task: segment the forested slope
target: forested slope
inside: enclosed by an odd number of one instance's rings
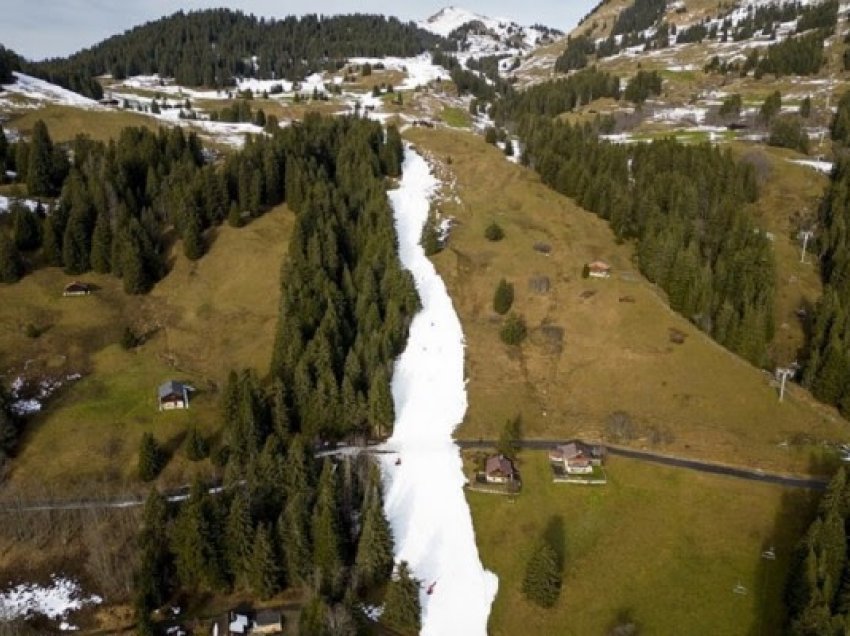
[[[27,72],[88,96],[98,98],[103,94],[94,78],[107,73],[118,79],[140,74],[158,73],[164,77],[174,77],[178,83],[188,86],[228,86],[237,75],[266,79],[281,78],[299,81],[314,71],[339,68],[346,58],[356,56],[412,56],[441,45],[450,46],[443,38],[395,18],[361,14],[326,17],[317,15],[291,16],[281,20],[259,18],[226,8],[185,13],[181,12],[141,25],[66,58],[58,58],[25,65]]]

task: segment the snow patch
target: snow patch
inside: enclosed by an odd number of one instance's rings
[[[833,162],[814,160],[788,160],[792,163],[812,168],[817,171],[828,175],[832,173],[834,166]]]
[[[66,621],[68,613],[78,610],[87,605],[96,605],[102,603],[103,599],[97,595],[84,596],[78,582],[52,574],[52,583],[48,586],[22,583],[0,594],[0,618],[7,620],[22,618],[29,618],[35,615],[42,615],[54,620],[61,619],[60,629],[67,631],[78,629]]]
[[[407,76],[401,84],[393,88],[397,90],[413,90],[420,86],[425,86],[433,81],[450,79],[450,74],[441,66],[433,64],[430,53],[425,53],[414,57],[406,58],[393,57],[379,58],[360,57],[350,58],[349,63],[357,65],[369,64],[373,66],[380,63],[388,70],[404,72]]]
[[[11,410],[20,416],[25,416],[40,412],[43,407],[44,402],[60,388],[66,384],[77,381],[83,377],[78,373],[72,373],[60,378],[44,378],[34,385],[30,385],[23,376],[17,376],[10,386],[10,392],[12,399]]]
[[[3,89],[11,93],[17,94],[38,101],[42,101],[88,109],[97,109],[102,108],[97,102],[74,92],[40,79],[18,72],[12,72],[16,80],[13,84],[4,85]]]
[[[401,187],[389,193],[399,240],[399,254],[403,266],[412,272],[423,307],[412,321],[407,347],[395,363],[392,390],[397,413],[393,435],[387,442],[384,449],[397,452],[403,462],[397,466],[391,454],[382,455],[381,464],[386,496],[385,509],[393,531],[397,561],[407,560],[415,576],[424,584],[419,594],[423,610],[421,634],[425,636],[486,635],[488,615],[499,583],[495,575],[483,568],[477,551],[471,516],[463,491],[465,481],[459,449],[452,439],[453,431],[462,420],[467,407],[464,373],[464,338],[460,323],[444,284],[420,244],[421,232],[428,217],[430,202],[439,184],[423,157],[410,148],[406,148]],[[425,589],[436,583],[430,595]]]
[[[0,195],[0,213],[7,213],[12,203],[17,202],[22,204],[32,211],[35,212],[38,206],[38,201],[30,199],[18,198],[12,198]]]

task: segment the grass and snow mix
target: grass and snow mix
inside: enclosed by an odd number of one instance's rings
[[[63,629],[68,629],[72,627],[66,620],[71,612],[79,610],[88,605],[96,605],[102,603],[102,597],[95,595],[85,596],[78,582],[52,574],[50,585],[43,585],[22,583],[0,593],[0,619],[9,620],[22,618],[27,619],[40,614],[52,620],[62,620]]]

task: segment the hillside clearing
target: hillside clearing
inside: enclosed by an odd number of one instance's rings
[[[500,587],[489,624],[493,636],[518,632],[551,633],[556,624],[561,635],[602,634],[621,623],[635,623],[642,633],[744,634],[779,633],[784,619],[783,586],[791,550],[806,523],[811,501],[808,493],[650,465],[619,457],[608,460],[608,486],[584,487],[553,483],[545,453],[521,454],[522,493],[512,498],[468,492],[483,563],[499,575]],[[556,606],[545,611],[529,603],[520,591],[530,550],[545,535],[562,551],[564,563],[562,592]],[[773,546],[777,560],[761,559],[761,553]],[[746,594],[732,593],[738,583],[746,589]]]
[[[84,374],[81,380],[60,390],[47,409],[29,422],[6,487],[25,489],[49,482],[58,492],[94,481],[134,483],[138,445],[142,432],[150,431],[174,452],[190,424],[197,424],[206,435],[216,437],[220,427],[217,391],[230,369],[253,367],[264,373],[269,364],[278,308],[278,276],[293,219],[284,206],[264,215],[245,228],[220,227],[209,253],[195,264],[176,253],[171,271],[148,296],[133,297],[123,294],[120,280],[106,276],[86,275],[81,278],[100,287],[93,295],[79,298],[61,298],[61,289],[69,278],[55,268],[39,270],[14,285],[0,286],[0,346],[4,371],[35,378],[76,372]],[[188,412],[158,413],[154,394],[159,383],[171,378],[187,381],[199,390]],[[178,451],[162,478],[162,485],[181,485],[188,478],[191,465]],[[127,353],[117,344],[126,325],[147,339],[143,345]],[[27,338],[23,329],[29,322],[46,331],[38,339]]]
[[[457,307],[466,334],[470,408],[458,435],[467,439],[496,438],[505,419],[521,413],[527,437],[605,437],[607,419],[615,410],[628,413],[634,425],[635,445],[657,447],[665,452],[783,472],[824,472],[822,440],[840,440],[846,425],[829,409],[813,404],[808,394],[795,387],[781,405],[770,377],[725,350],[668,307],[660,293],[637,273],[630,244],[618,245],[606,223],[541,184],[532,172],[506,161],[500,152],[469,133],[444,131],[410,131],[408,135],[441,162],[445,179],[457,184],[437,207],[457,220],[447,249],[434,258]],[[492,309],[493,290],[502,276],[515,284],[515,310],[525,315],[531,336],[521,347],[507,347],[498,340],[500,319]],[[599,281],[580,277],[584,263],[603,258],[615,268],[613,278]],[[504,228],[507,238],[494,244],[484,239],[484,228],[495,220]],[[548,277],[551,289],[540,294],[531,287],[532,278]],[[533,249],[536,242],[549,247],[548,256]],[[673,333],[683,333],[683,345],[670,341]]]

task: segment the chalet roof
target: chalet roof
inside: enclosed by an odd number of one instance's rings
[[[612,267],[604,261],[598,260],[592,262],[588,264],[588,269],[595,271],[609,271]]]
[[[169,380],[158,387],[158,395],[161,400],[162,399],[168,396],[176,394],[179,395],[183,395],[190,388],[183,383],[173,380]]]
[[[562,459],[567,460],[577,457],[582,454],[583,449],[579,448],[575,441],[567,444],[557,446],[556,451],[560,453]]]
[[[90,285],[86,283],[79,281],[74,281],[69,283],[64,287],[65,291],[78,290],[84,290],[88,291],[90,289]]]
[[[498,456],[493,456],[487,459],[485,470],[486,474],[494,474],[498,472],[504,475],[513,475],[515,471],[511,460],[502,455],[496,455]]]
[[[262,627],[281,624],[281,611],[267,609],[265,610],[258,610],[256,614],[255,621],[256,626],[261,628]]]

